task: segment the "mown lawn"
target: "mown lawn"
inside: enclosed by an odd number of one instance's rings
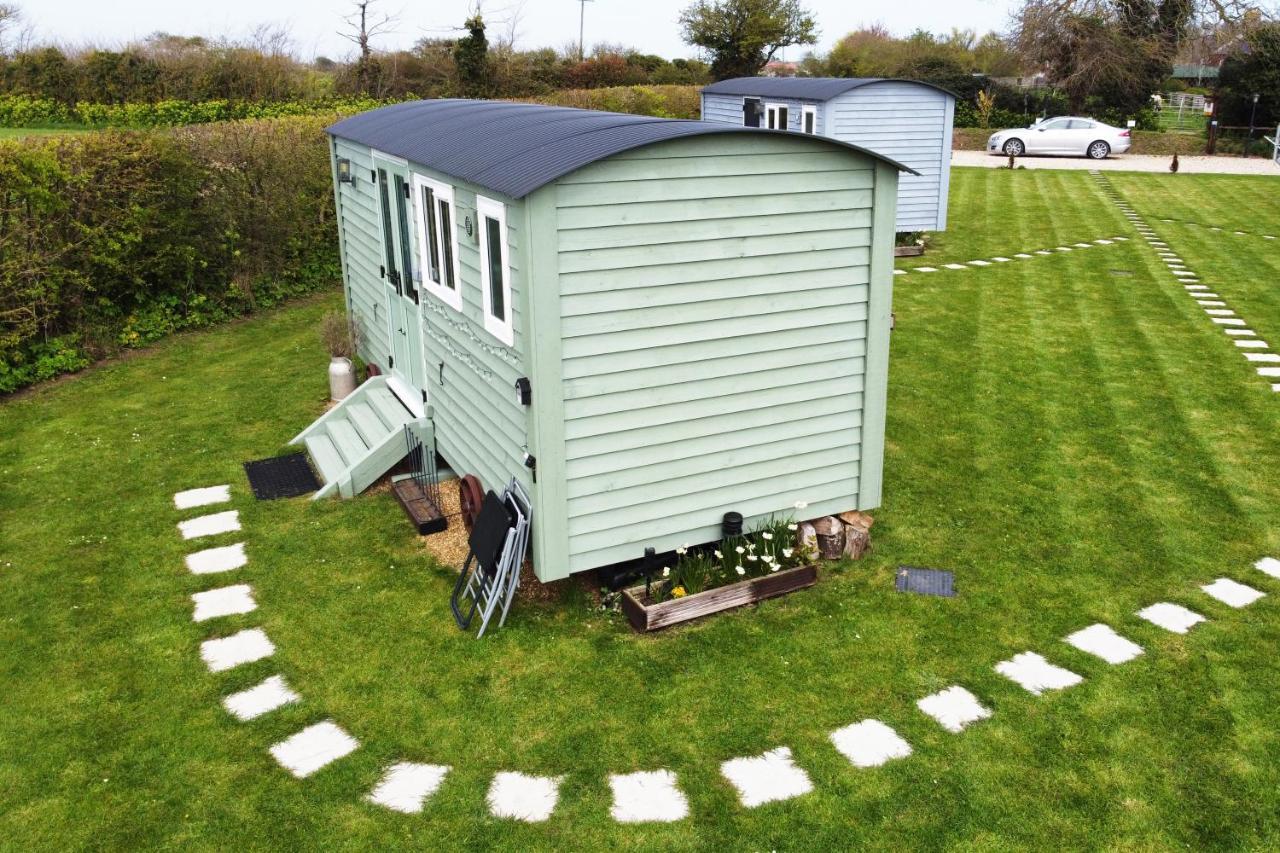
[[[884,503],[867,560],[828,571],[815,589],[657,636],[640,638],[578,591],[553,604],[520,606],[505,629],[479,643],[457,632],[446,613],[451,574],[424,559],[398,508],[385,493],[343,502],[253,501],[239,463],[273,452],[322,408],[327,388],[315,324],[337,296],[193,336],[0,405],[0,799],[0,836],[13,848],[138,847],[559,849],[1274,848],[1280,841],[1279,585],[1250,568],[1259,555],[1280,553],[1280,400],[1209,323],[1143,243],[1131,242],[984,268],[897,277]],[[956,170],[951,230],[940,244],[960,260],[1128,232],[1085,173]],[[188,574],[172,499],[177,489],[230,481],[251,561],[234,579],[253,584],[257,613],[194,625],[188,595],[229,581]],[[693,814],[680,824],[616,825],[609,816],[608,774],[664,767],[677,771]],[[787,745],[817,790],[794,800],[744,810],[717,770],[721,761]],[[564,775],[559,808],[548,823],[528,826],[489,818],[483,797],[498,770]],[[302,782],[281,771],[266,749],[303,725],[331,717],[363,742],[357,752]],[[387,764],[402,759],[455,768],[421,815],[398,815],[362,801]],[[874,770],[855,770],[828,743],[829,731],[869,716],[888,722],[913,744],[915,755]],[[279,648],[273,659],[211,676],[197,656],[201,640],[260,624]],[[990,668],[1029,648],[1085,676],[1082,686],[1035,699]],[[975,692],[996,714],[961,735],[947,734],[913,707],[916,698],[956,682]],[[281,671],[305,701],[246,725],[220,708],[222,696]],[[1060,643],[1066,633],[1103,620],[1148,649],[1140,659],[1114,668]],[[945,600],[902,596],[891,589],[898,563],[954,568],[960,596]],[[1131,615],[1159,599],[1183,603],[1212,619],[1183,638]],[[1222,575],[1272,593],[1242,612],[1217,604],[1195,587]],[[992,205],[1011,198],[1023,213],[995,234]],[[1224,278],[1262,278],[1232,252],[1221,257]],[[1217,195],[1219,178],[1184,175],[1177,186]],[[1203,233],[1169,241],[1189,256]]]

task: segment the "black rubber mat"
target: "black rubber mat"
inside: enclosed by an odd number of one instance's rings
[[[896,578],[897,591],[954,598],[954,574],[949,571],[906,566],[899,566]]]
[[[322,486],[310,466],[304,452],[274,457],[244,463],[244,468],[255,497],[260,500],[265,500],[294,497],[316,491]]]

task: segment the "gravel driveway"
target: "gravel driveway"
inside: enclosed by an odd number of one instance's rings
[[[1096,161],[1085,158],[1034,156],[1019,157],[1016,163],[1029,169],[1106,170],[1152,172],[1167,172],[1172,159],[1171,155],[1115,155],[1104,161]],[[1180,156],[1180,173],[1262,175],[1280,176],[1280,166],[1268,159],[1257,157],[1247,158],[1224,156]],[[997,167],[1007,165],[1007,155],[990,155],[981,151],[958,151],[952,151],[952,164],[956,166]]]

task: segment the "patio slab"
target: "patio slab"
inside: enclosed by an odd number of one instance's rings
[[[868,768],[882,765],[891,760],[908,757],[912,754],[912,747],[889,726],[875,719],[868,719],[839,729],[829,736],[836,749],[858,768]]]
[[[422,811],[425,801],[438,790],[451,768],[447,766],[406,762],[399,762],[388,767],[379,783],[368,796],[369,801],[395,811],[407,814],[414,814]]]
[[[722,773],[738,791],[742,806],[753,808],[771,802],[789,799],[811,792],[814,788],[807,774],[793,762],[789,747],[780,747],[758,756],[738,758],[724,762],[721,766]]]
[[[917,705],[920,710],[935,720],[945,729],[953,733],[959,733],[972,723],[991,717],[993,713],[981,704],[974,695],[964,688],[957,685],[918,700]]]
[[[1144,653],[1142,647],[1115,632],[1110,626],[1098,623],[1073,633],[1065,638],[1065,642],[1080,650],[1100,658],[1110,664],[1117,665],[1130,661]]]
[[[689,810],[687,801],[677,785],[676,774],[669,770],[662,769],[654,771],[645,771],[609,776],[613,797],[611,815],[614,820],[622,823],[679,821],[687,817]]]
[[[304,778],[313,774],[333,762],[353,752],[359,745],[358,741],[349,735],[330,719],[308,727],[271,747],[269,751],[274,758],[295,777]]]

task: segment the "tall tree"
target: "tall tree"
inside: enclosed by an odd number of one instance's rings
[[[685,42],[705,49],[712,53],[711,74],[717,80],[757,74],[785,46],[816,43],[817,25],[811,13],[800,5],[799,0],[696,0],[683,10],[679,18]]]
[[[356,0],[353,5],[353,11],[343,19],[347,27],[338,34],[357,45],[356,73],[357,85],[361,92],[368,92],[372,86],[376,63],[373,56],[372,39],[393,30],[397,19],[393,15],[375,12],[371,9],[378,0]]]
[[[473,97],[487,95],[489,79],[488,43],[485,23],[480,13],[478,12],[464,22],[464,28],[468,34],[457,40],[453,53],[458,75],[460,88],[463,94]]]
[[[1247,125],[1252,118],[1259,127],[1274,127],[1280,120],[1280,23],[1262,23],[1250,29],[1237,49],[1221,65],[1219,81],[1219,117],[1223,124],[1240,126]],[[1255,93],[1259,98],[1255,109],[1252,98]]]

